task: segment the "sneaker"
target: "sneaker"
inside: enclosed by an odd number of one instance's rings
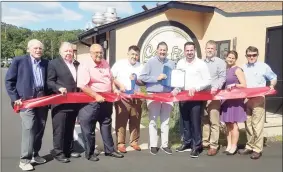
[[[151,147],[150,152],[152,155],[156,155],[158,152],[158,148],[156,147]]]
[[[162,147],[160,148],[167,154],[171,155],[172,154],[172,150],[168,147],[164,147],[166,148]]]
[[[38,155],[34,157],[33,157],[31,161],[31,163],[43,164],[46,163],[46,159],[43,158]]]
[[[191,154],[190,155],[191,158],[198,158],[200,153],[199,150],[192,150]]]
[[[191,151],[191,148],[189,146],[182,144],[180,147],[176,148],[176,152],[180,152]]]
[[[19,167],[24,171],[29,171],[34,170],[34,168],[30,163],[26,163],[20,162]]]

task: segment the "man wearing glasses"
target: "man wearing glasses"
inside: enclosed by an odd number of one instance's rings
[[[263,132],[265,117],[265,100],[264,96],[249,98],[245,101],[247,109],[247,120],[245,123],[246,129],[247,141],[245,149],[239,151],[239,154],[244,155],[251,154],[251,159],[259,159],[262,155],[264,139],[263,136]],[[277,76],[267,64],[262,62],[257,62],[258,58],[259,52],[257,48],[250,45],[246,50],[246,55],[248,62],[242,68],[245,74],[246,79],[248,88],[265,87],[266,85],[266,80],[270,80],[270,89],[274,89],[277,82]]]
[[[93,44],[90,48],[90,57],[85,58],[85,60],[82,60],[81,64],[78,69],[78,87],[86,94],[94,98],[97,102],[91,102],[83,106],[78,115],[78,118],[80,122],[85,150],[85,156],[87,160],[93,161],[97,161],[99,160],[94,152],[95,150],[95,128],[97,121],[100,125],[100,130],[103,141],[104,147],[104,151],[106,156],[110,156],[118,158],[123,158],[123,155],[119,154],[114,148],[114,144],[113,139],[111,132],[112,125],[112,120],[111,116],[113,103],[109,102],[106,102],[104,97],[103,97],[98,93],[103,92],[112,92],[114,84],[114,80],[107,61],[103,59],[103,48],[98,44]]]

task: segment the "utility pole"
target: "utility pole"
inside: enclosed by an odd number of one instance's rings
[[[53,47],[52,38],[51,40],[51,55],[53,61]]]
[[[5,40],[7,40],[6,29],[6,23],[5,26]]]

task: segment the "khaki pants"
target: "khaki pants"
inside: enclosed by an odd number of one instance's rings
[[[141,104],[142,106],[142,101],[137,99],[123,99],[115,103],[116,117],[116,121],[115,128],[117,139],[117,144],[125,144],[126,132],[126,128],[128,120],[129,120],[130,143],[132,145],[137,144],[140,136],[140,126],[142,109]]]
[[[204,114],[202,122],[203,124],[203,129],[202,134],[203,136],[202,141],[203,146],[210,146],[210,148],[218,149],[218,145],[220,130],[220,106],[221,104],[219,100],[209,100],[209,102],[208,100],[204,109]]]
[[[245,123],[247,139],[246,149],[252,150],[258,153],[262,152],[263,151],[263,147],[264,139],[263,133],[265,118],[265,98],[263,97],[253,97],[255,98],[250,98],[245,100],[247,111],[247,120]]]

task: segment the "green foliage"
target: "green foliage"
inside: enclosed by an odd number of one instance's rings
[[[57,31],[50,28],[36,31],[33,31],[29,29],[15,26],[1,22],[1,59],[13,58],[13,57],[26,54],[26,50],[28,41],[32,39],[37,39],[41,41],[44,45],[44,53],[43,58],[50,59],[56,58],[59,54],[59,47],[61,42],[66,41],[71,42],[76,40],[78,34],[82,32],[82,30],[61,31]]]

